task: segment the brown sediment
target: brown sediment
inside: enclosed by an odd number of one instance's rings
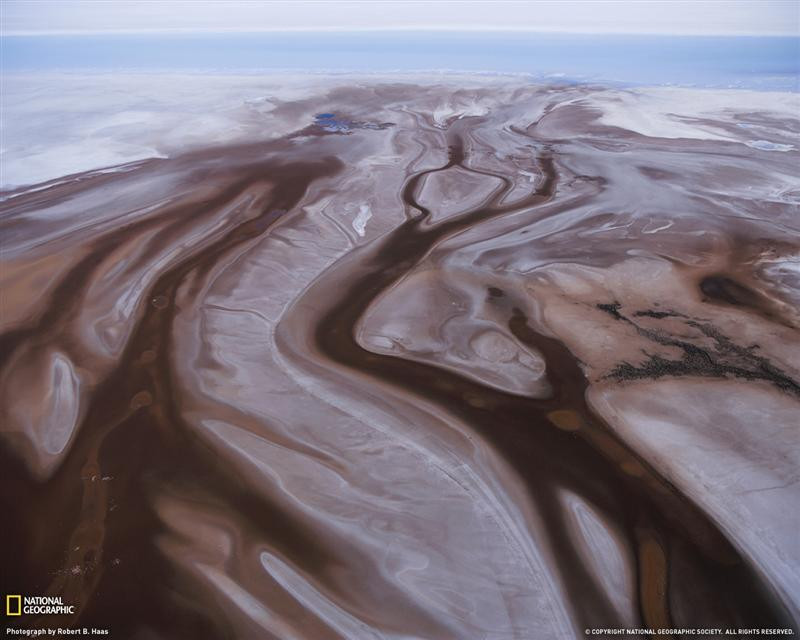
[[[758,297],[756,293],[747,287],[724,275],[711,275],[703,278],[700,282],[700,290],[707,296],[712,299],[735,305],[756,307],[758,303]]]
[[[619,621],[568,545],[553,493],[556,487],[569,487],[599,505],[633,536],[635,531],[653,531],[636,544],[640,547],[639,578],[642,617],[646,625],[672,627],[667,605],[667,563],[665,553],[655,538],[676,539],[717,568],[703,576],[726,603],[732,621],[746,608],[760,620],[783,619],[780,607],[763,594],[756,578],[715,525],[619,441],[589,409],[584,399],[588,383],[573,356],[558,342],[535,333],[507,293],[489,286],[489,301],[504,310],[512,333],[523,342],[535,347],[545,358],[554,396],[544,401],[516,398],[478,385],[435,367],[372,353],[360,347],[354,339],[355,326],[373,301],[413,268],[440,241],[481,221],[547,202],[556,188],[557,176],[551,157],[544,155],[539,158],[540,179],[537,188],[513,206],[496,204],[502,193],[484,207],[464,213],[443,223],[424,225],[431,212],[417,204],[415,197],[422,176],[465,163],[466,155],[455,132],[449,138],[449,161],[440,168],[419,173],[408,180],[402,194],[408,209],[420,212],[384,239],[360,253],[359,266],[345,265],[340,279],[327,273],[325,287],[342,288],[330,307],[323,309],[314,328],[315,340],[323,354],[350,369],[400,387],[413,396],[424,397],[452,412],[494,444],[522,477],[538,511],[544,512],[549,544],[553,549],[580,625],[620,625]],[[615,305],[605,305],[610,313],[623,320]],[[548,422],[556,423],[561,432],[548,427]]]
[[[98,461],[98,451],[95,449],[90,452],[86,462],[81,471],[80,479],[83,486],[83,493],[78,525],[68,540],[66,558],[64,564],[44,592],[45,596],[60,596],[65,603],[71,603],[75,607],[73,615],[63,615],[51,620],[43,616],[35,618],[31,623],[31,627],[40,627],[47,623],[55,623],[58,627],[69,628],[75,626],[81,615],[85,606],[93,597],[104,568],[103,547],[105,535],[105,522],[108,511],[108,481],[112,479],[108,476],[103,476]]]
[[[122,636],[147,623],[184,637],[219,637],[227,634],[218,620],[210,627],[207,616],[199,610],[175,617],[168,599],[154,597],[155,587],[168,578],[169,570],[152,545],[161,527],[148,500],[156,482],[166,481],[202,486],[215,495],[223,496],[246,518],[265,531],[280,530],[287,545],[295,545],[309,563],[319,562],[314,543],[291,519],[271,509],[269,503],[238,488],[236,478],[228,477],[186,433],[172,381],[171,343],[179,290],[231,248],[258,238],[298,202],[314,179],[337,172],[340,163],[331,158],[299,164],[267,163],[246,167],[226,186],[219,186],[220,196],[205,203],[211,213],[251,185],[265,182],[278,187],[252,216],[166,270],[153,284],[141,317],[117,366],[96,390],[68,460],[57,474],[40,487],[5,454],[11,468],[2,492],[9,503],[30,504],[7,537],[7,548],[26,549],[23,537],[29,530],[52,539],[45,544],[51,557],[65,552],[66,558],[57,578],[46,588],[47,573],[36,569],[34,557],[14,554],[4,564],[6,578],[28,593],[60,594],[66,603],[76,605],[76,615],[63,621],[68,627],[88,617],[95,626],[112,628]],[[136,229],[126,228],[111,235],[64,278],[35,326],[5,334],[3,342],[5,359],[28,339],[40,339],[69,317],[70,308],[80,301],[75,292],[85,288],[84,282],[103,255]],[[75,516],[53,504],[57,514],[37,511],[47,504],[48,486],[67,488],[79,479],[83,486],[83,504]],[[105,524],[109,485],[104,480],[113,480],[115,501],[126,504],[111,524]],[[43,519],[55,516],[58,526],[43,529]],[[105,564],[107,580],[97,588]],[[119,564],[109,568],[110,558],[116,558]],[[159,224],[159,219],[151,219],[142,224]],[[177,224],[192,224],[183,218]],[[59,490],[50,494],[58,500]]]
[[[520,534],[547,559],[568,623],[553,623],[560,638],[587,627],[792,626],[785,600],[720,525],[594,412],[587,401],[591,364],[579,359],[551,323],[543,323],[528,285],[484,267],[472,269],[480,331],[490,322],[544,361],[550,394],[534,397],[501,389],[445,365],[369,350],[357,338],[371,311],[424,263],[437,274],[448,271],[439,259],[460,242],[466,246],[543,228],[530,247],[514,245],[515,256],[531,253],[550,262],[589,259],[607,268],[628,251],[628,236],[609,240],[602,251],[579,234],[614,227],[618,215],[575,212],[615,188],[613,180],[577,172],[573,164],[584,147],[539,136],[536,125],[502,129],[526,151],[478,162],[479,129],[498,126],[489,118],[451,118],[439,129],[425,132],[448,156],[440,165],[412,171],[396,185],[401,211],[374,212],[384,231],[337,252],[318,229],[307,209],[321,193],[334,193],[358,170],[348,163],[375,152],[373,136],[400,135],[381,118],[372,126],[355,99],[347,137],[316,123],[281,141],[199,151],[141,166],[121,176],[90,177],[8,200],[4,223],[15,233],[46,224],[25,216],[95,189],[141,189],[170,170],[180,193],[120,226],[112,225],[86,240],[74,230],[54,243],[83,249],[34,313],[0,337],[4,381],[29,360],[56,349],[75,366],[82,403],[73,434],[58,452],[23,430],[3,439],[1,505],[16,516],[4,533],[3,569],[9,592],[61,596],[77,613],[59,625],[109,627],[114,637],[427,637],[525,637],[531,626],[479,628],[480,617],[499,610],[510,620],[530,620],[512,610],[519,591],[506,587],[512,568],[493,576],[501,604],[489,604],[437,587],[420,597],[428,564],[459,573],[458,561],[440,550],[465,522],[482,523],[468,552],[479,557],[491,530],[513,550]],[[632,334],[643,357],[633,363],[618,357],[601,378],[607,384],[688,376],[765,383],[792,397],[800,396],[796,375],[760,347],[742,341],[694,309],[617,302],[598,286],[585,310]],[[478,520],[447,519],[447,500],[438,507],[450,530],[390,493],[389,471],[378,464],[359,477],[348,454],[364,444],[336,419],[353,396],[353,417],[375,404],[417,429],[366,451],[377,458],[409,436],[422,451],[463,456],[442,474],[462,489],[466,477],[478,479],[496,501],[464,489],[464,495],[502,511]],[[78,330],[92,312],[90,291],[112,270],[115,249],[142,246],[146,262],[163,249],[171,253],[141,286],[129,331],[118,357],[96,356]],[[563,504],[563,494],[575,495],[620,534],[619,555],[635,577],[635,588],[621,598],[594,574],[576,543]],[[499,185],[442,217],[432,203],[419,204],[426,179],[457,167],[459,181],[478,174]],[[708,300],[750,311],[767,309],[763,295],[722,271],[685,268]],[[280,243],[295,262],[271,264],[272,272],[285,268],[286,287],[248,280],[247,260],[263,260]],[[269,311],[211,301],[212,286],[276,301]],[[237,338],[246,314],[265,322],[240,351],[226,349],[225,336]],[[212,422],[229,422],[253,438],[234,455],[235,438],[210,437]],[[179,533],[163,514],[170,500],[197,512]],[[211,312],[231,314],[217,342],[203,340]],[[343,402],[317,405],[313,384],[335,389]],[[686,618],[685,608],[672,606],[697,592],[709,601]],[[667,181],[680,174],[648,165],[642,179]],[[302,482],[293,485],[280,465],[283,456],[299,467]],[[230,546],[211,541],[211,520],[222,522]],[[238,394],[242,388],[264,392],[263,401],[249,406]],[[429,466],[414,452],[408,486]],[[235,359],[254,362],[250,377],[236,378]],[[390,555],[412,538],[407,566]],[[289,409],[273,409],[287,388],[296,394]],[[339,450],[322,437],[326,430],[343,432]],[[195,371],[217,373],[216,383],[191,378]],[[175,558],[164,551],[182,545],[195,552]],[[282,562],[281,569],[266,570],[263,553]],[[294,274],[313,267],[313,277],[288,284]],[[260,458],[262,445],[275,447],[283,454]],[[523,183],[501,160],[533,177]],[[531,569],[527,591],[541,578]],[[618,606],[630,594],[632,613]],[[296,388],[271,374],[296,378]],[[501,505],[518,499],[518,513]],[[542,604],[540,616],[559,618]],[[25,620],[30,628],[53,619]],[[684,577],[674,567],[692,567]],[[219,386],[224,399],[211,401]]]
[[[669,613],[668,602],[668,564],[666,555],[654,532],[646,530],[638,530],[639,548],[640,587],[642,614],[646,626],[655,629],[668,629],[673,627]],[[670,634],[663,634],[667,637],[674,637]]]

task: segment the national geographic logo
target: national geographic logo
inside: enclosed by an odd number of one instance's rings
[[[6,616],[20,616],[22,613],[22,599],[21,595],[6,595]]]
[[[6,615],[10,617],[25,615],[71,615],[75,613],[74,609],[74,605],[65,605],[60,596],[36,596],[6,595]]]

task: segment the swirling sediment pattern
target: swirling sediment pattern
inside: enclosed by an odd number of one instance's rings
[[[497,87],[458,90],[448,86],[369,82],[328,89],[305,99],[274,101],[273,117],[306,120],[285,135],[192,148],[111,171],[87,172],[4,193],[0,222],[3,238],[3,507],[15,517],[6,525],[3,565],[13,592],[61,596],[77,610],[58,625],[108,626],[118,638],[571,638],[592,627],[796,627],[800,607],[800,555],[790,513],[796,501],[800,395],[796,264],[799,256],[797,151],[755,150],[735,124],[746,119],[785,145],[800,133],[798,120],[757,110],[681,119],[678,139],[622,126],[608,104],[625,103],[631,94],[584,87]]]

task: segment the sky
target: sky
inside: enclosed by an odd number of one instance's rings
[[[0,0],[0,34],[5,35],[23,34],[176,31],[361,30],[384,29],[517,30],[587,33],[640,33],[742,35],[800,35],[800,0],[455,0],[278,0],[268,1],[210,0]]]

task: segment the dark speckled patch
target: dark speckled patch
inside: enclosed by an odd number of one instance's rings
[[[765,381],[786,392],[800,397],[800,384],[766,358],[757,354],[758,345],[743,347],[736,344],[717,328],[708,322],[691,319],[674,313],[639,311],[632,315],[661,319],[665,317],[681,317],[686,327],[697,335],[697,341],[710,341],[709,347],[690,342],[685,338],[677,338],[663,331],[650,329],[641,326],[620,312],[622,305],[616,302],[595,305],[617,320],[625,322],[634,327],[639,335],[656,344],[676,348],[682,351],[680,359],[671,359],[655,354],[644,353],[649,357],[641,365],[634,365],[626,361],[617,365],[606,377],[618,380],[655,379],[666,377],[694,376],[724,378],[734,378]]]

